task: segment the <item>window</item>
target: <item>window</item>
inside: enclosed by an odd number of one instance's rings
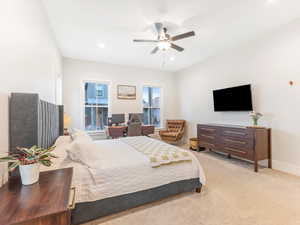
[[[161,117],[160,100],[161,102],[161,88],[153,87],[144,87],[143,90],[143,104],[144,124],[149,125],[153,125],[156,127],[160,127],[161,123],[160,119]]]
[[[99,98],[104,97],[104,91],[102,90],[96,90],[97,94],[95,95]]]
[[[104,130],[104,126],[108,125],[107,124],[108,116],[108,85],[106,84],[91,82],[85,82],[84,86],[85,98],[84,106],[85,110],[84,118],[85,122],[85,130],[90,131],[97,131]]]

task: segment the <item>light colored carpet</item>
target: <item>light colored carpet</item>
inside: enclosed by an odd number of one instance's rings
[[[201,194],[193,193],[187,193],[176,196],[154,203],[143,206],[91,222],[84,225],[300,225],[300,178],[298,177],[265,168],[261,168],[259,173],[254,173],[252,165],[249,163],[233,159],[229,160],[224,156],[213,153],[206,152],[202,153],[195,153],[203,166],[207,177],[207,184]]]

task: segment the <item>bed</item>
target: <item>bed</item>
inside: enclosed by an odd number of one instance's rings
[[[64,151],[73,143],[69,137],[60,137],[55,152],[61,156],[60,159],[64,161],[56,162],[57,168],[73,167],[74,171],[74,175],[73,184],[76,188],[76,206],[72,213],[72,224],[78,224],[115,213],[144,204],[177,194],[185,192],[194,191],[201,188],[205,181],[203,169],[193,154],[189,153],[192,158],[190,162],[175,163],[154,168],[150,166],[148,158],[126,143],[125,141],[129,139],[143,139],[147,142],[161,143],[160,141],[151,139],[147,137],[132,137],[121,139],[105,140],[93,142],[93,146],[94,153],[87,149],[91,148],[86,143],[82,144],[82,148],[91,155],[94,166],[88,166],[84,163],[71,160]],[[101,156],[96,160],[95,152]],[[169,147],[169,144],[162,144]]]
[[[205,178],[203,170],[197,159],[192,153],[188,152],[189,161],[168,164],[154,167],[149,164],[149,158],[133,146],[129,141],[140,141],[155,146],[159,146],[166,149],[175,148],[180,151],[178,148],[147,137],[133,137],[121,139],[94,141],[81,141],[77,143],[68,136],[60,136],[58,131],[55,143],[56,147],[55,152],[59,157],[50,169],[55,169],[73,167],[74,172],[73,181],[73,185],[76,189],[76,204],[71,213],[71,218],[72,224],[79,224],[141,205],[162,199],[176,194],[198,190],[198,192],[205,183]],[[41,136],[51,136],[51,142],[49,138],[43,142],[45,148],[54,143],[54,139],[52,139],[53,129],[57,130],[60,126],[60,115],[50,119],[54,113],[40,113],[41,107],[37,107],[38,115],[44,114],[43,117],[38,116],[36,123],[45,124],[45,121],[50,121],[56,125],[47,126],[43,128],[43,135],[37,134],[37,139]],[[78,159],[74,158],[70,149],[80,149]],[[14,96],[14,101],[10,102],[13,105],[12,110],[18,108],[15,99],[18,96]],[[11,140],[15,140],[14,134],[11,132]],[[27,110],[25,106],[23,104],[23,110]],[[55,107],[48,107],[55,111]],[[45,166],[42,170],[49,170]],[[56,109],[61,111],[61,106]],[[11,116],[11,122],[15,118]],[[13,143],[15,146],[19,143]],[[26,94],[26,98],[30,97]],[[30,145],[34,144],[30,141]]]

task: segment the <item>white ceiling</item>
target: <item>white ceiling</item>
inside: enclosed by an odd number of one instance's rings
[[[47,0],[43,0],[61,52],[66,57],[125,65],[146,67],[171,71],[176,71],[206,59],[208,57],[247,41],[254,39],[267,32],[300,17],[300,0],[294,0],[174,0]],[[153,22],[162,22],[166,24],[170,34],[173,35],[192,30],[196,31],[196,37],[181,40],[176,43],[186,49],[181,53],[171,49],[164,53],[150,55],[150,51],[154,48],[154,44],[133,43],[132,39],[136,38],[151,39],[156,37],[152,26]],[[99,48],[98,44],[104,44],[105,48]],[[176,59],[171,61],[171,56]]]

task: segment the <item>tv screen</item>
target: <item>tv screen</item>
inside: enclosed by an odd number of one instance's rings
[[[241,86],[223,89],[213,91],[214,105],[214,110],[217,111],[253,111],[252,102],[251,85],[245,85]]]

